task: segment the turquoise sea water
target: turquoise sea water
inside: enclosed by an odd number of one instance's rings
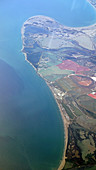
[[[58,166],[62,157],[64,145],[64,137],[63,124],[58,107],[49,89],[45,83],[36,73],[32,66],[28,64],[25,60],[24,56],[21,52],[22,45],[21,36],[21,27],[25,20],[34,15],[44,15],[52,17],[64,24],[70,26],[82,26],[89,25],[94,23],[96,19],[96,11],[89,4],[86,0],[78,0],[78,4],[76,0],[56,0],[50,1],[40,0],[1,0],[0,3],[0,169],[5,170],[41,170],[50,170],[57,169]]]

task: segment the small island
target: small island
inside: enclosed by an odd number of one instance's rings
[[[64,152],[62,160],[58,169],[71,169],[83,167],[85,168],[89,168],[96,165],[96,24],[88,27],[76,28],[67,27],[59,23],[53,19],[45,16],[34,16],[26,20],[22,28],[22,35],[23,47],[22,51],[25,55],[26,60],[31,64],[40,76],[44,79],[51,90],[57,103],[61,113],[62,119],[64,123],[64,127],[65,135],[64,139],[65,141],[65,145]]]

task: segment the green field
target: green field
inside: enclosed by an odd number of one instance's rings
[[[94,99],[86,95],[83,95],[79,97],[78,96],[77,101],[79,104],[80,105],[86,109],[87,110],[91,112],[96,113],[96,99]],[[90,114],[91,114],[91,113],[90,112]]]
[[[46,79],[53,82],[61,78],[67,76],[63,74],[63,75],[58,74],[60,75],[56,74],[52,74],[54,75],[49,75],[45,77]]]
[[[75,88],[75,84],[73,83],[69,77],[67,77],[62,79],[61,79],[56,82],[58,86],[62,88],[63,90],[68,92],[69,91],[73,90]],[[67,69],[66,71],[68,71]],[[69,71],[69,73],[70,73],[70,72]]]
[[[68,106],[63,103],[62,102],[63,107],[64,107],[66,112],[71,119],[75,118],[74,117],[73,113],[72,112]]]
[[[78,116],[82,115],[82,111],[78,110],[80,109],[76,107],[71,103],[70,106],[71,106],[73,110],[75,115]]]
[[[40,69],[38,72],[45,78],[51,81],[53,81],[54,79],[54,81],[66,76],[72,74],[73,72],[74,71],[66,70],[62,70],[60,69],[56,66],[53,66],[49,67],[45,69]],[[52,76],[52,80],[51,78]]]

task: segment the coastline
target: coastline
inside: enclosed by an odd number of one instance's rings
[[[61,158],[60,164],[58,168],[58,170],[62,170],[64,168],[65,164],[65,157],[67,148],[68,140],[68,129],[69,123],[66,119],[64,115],[60,105],[55,96],[53,90],[50,85],[43,77],[43,76],[38,73],[36,69],[32,64],[33,63],[31,63],[27,60],[27,56],[26,53],[22,53],[25,55],[25,61],[26,61],[34,68],[37,73],[45,82],[51,91],[52,94],[58,106],[61,116],[63,123],[64,133],[65,131],[64,136],[64,146],[62,160]],[[23,50],[23,47],[22,48]]]
[[[62,159],[58,168],[58,170],[62,170],[64,168],[65,164],[65,160],[66,156],[65,158],[66,154],[67,147],[68,141],[68,128],[69,124],[64,115],[60,105],[57,100],[51,87],[48,83],[49,82],[46,82],[46,79],[45,81],[48,87],[49,87],[55,100],[57,104],[62,118],[65,135],[64,133],[64,147]],[[41,75],[39,76],[42,77],[44,79]]]
[[[58,169],[58,170],[62,170],[64,168],[66,161],[67,158],[68,161],[68,153],[66,158],[66,152],[67,151],[71,151],[69,150],[74,151],[72,150],[73,146],[70,150],[69,147],[67,149],[67,145],[69,145],[68,140],[68,135],[71,135],[69,134],[68,134],[68,130],[70,123],[69,119],[68,121],[67,119],[67,115],[66,117],[67,113],[65,109],[64,111],[62,104],[62,100],[61,102],[59,101],[63,99],[59,98],[61,99],[59,100],[58,96],[55,91],[54,89],[55,87],[56,86],[47,81],[47,79],[43,77],[41,73],[38,73],[38,68],[36,69],[33,64],[29,61],[28,62],[27,55],[25,52],[23,52],[24,50],[23,51],[24,47],[24,40],[23,42],[24,34],[24,24],[22,30],[22,36],[23,34],[22,38],[23,44],[22,51],[24,55],[25,55],[25,60],[34,68],[36,72],[45,82],[51,91],[52,94],[58,106],[58,108],[60,112],[60,113],[57,114],[61,115],[64,130],[63,131],[63,138],[65,138],[61,140],[63,141],[64,139],[64,146],[62,148],[62,157],[59,162]],[[66,31],[80,31],[80,34],[82,31],[84,35],[85,32],[86,36],[88,33],[89,35],[91,28],[92,30],[90,37],[92,38],[93,35],[95,35],[94,32],[96,27],[96,23],[94,24],[89,26],[83,27],[70,27],[64,26],[65,30],[67,28],[69,29]],[[83,157],[80,157],[80,153],[78,152],[78,155],[75,155],[75,156],[77,159],[79,154],[80,159]],[[75,115],[73,116],[76,116],[76,119],[77,117],[75,113],[73,112],[75,111],[71,112]],[[77,139],[75,138],[74,137],[73,142]],[[81,165],[81,162],[77,161],[80,163],[77,165]],[[73,147],[74,145],[74,149],[76,145],[74,143]],[[72,152],[72,154],[75,154],[75,152]],[[76,147],[76,151],[78,151],[78,150]],[[74,166],[74,165],[75,164],[71,165]],[[88,48],[87,46],[86,48]],[[50,49],[49,47],[48,49]],[[61,25],[62,27],[62,24]]]
[[[29,64],[30,63],[30,64],[36,71],[39,76],[43,79],[51,91],[52,94],[58,106],[61,116],[63,123],[64,133],[65,131],[64,136],[64,146],[62,160],[60,162],[60,166],[59,164],[58,170],[62,170],[64,168],[65,164],[65,160],[66,156],[65,158],[66,154],[67,147],[68,141],[68,129],[69,123],[66,119],[64,115],[60,105],[55,96],[53,90],[48,82],[44,79],[42,75],[41,75],[37,72],[36,68],[34,68],[35,67],[27,60],[27,56],[26,55],[26,60]]]
[[[64,142],[63,155],[61,161],[60,162],[60,166],[59,164],[58,170],[62,170],[64,168],[65,164],[65,157],[67,148],[68,140],[68,129],[69,123],[66,119],[64,115],[61,107],[55,96],[52,88],[48,82],[47,82],[45,78],[44,80],[44,77],[39,73],[38,72],[36,68],[31,64],[33,63],[30,63],[27,59],[27,54],[24,52],[23,51],[24,47],[24,43],[22,46],[21,52],[22,51],[24,55],[25,57],[25,61],[26,61],[34,68],[37,73],[45,82],[51,91],[52,94],[56,102],[60,112],[63,123],[64,133],[65,131],[64,136]],[[21,32],[22,38],[21,36],[22,42],[24,41],[23,40],[24,36],[23,38],[24,33],[23,35],[24,31],[24,24],[21,30]]]

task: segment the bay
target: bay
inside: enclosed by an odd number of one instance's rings
[[[34,0],[1,0],[0,3],[0,64],[1,62],[0,82],[1,86],[0,87],[0,169],[5,170],[18,170],[24,169],[27,170],[39,170],[37,169],[46,170],[57,169],[59,165],[62,158],[64,145],[64,134],[62,118],[61,118],[59,110],[51,92],[44,81],[44,80],[39,77],[34,70],[31,65],[25,61],[25,58],[21,51],[22,46],[21,35],[21,27],[25,20],[34,15],[45,15],[53,18],[65,25],[74,27],[83,26],[87,26],[95,23],[96,19],[96,12],[94,8],[85,0],[78,0],[78,5],[76,0],[55,0],[51,1],[39,0],[32,1]]]

